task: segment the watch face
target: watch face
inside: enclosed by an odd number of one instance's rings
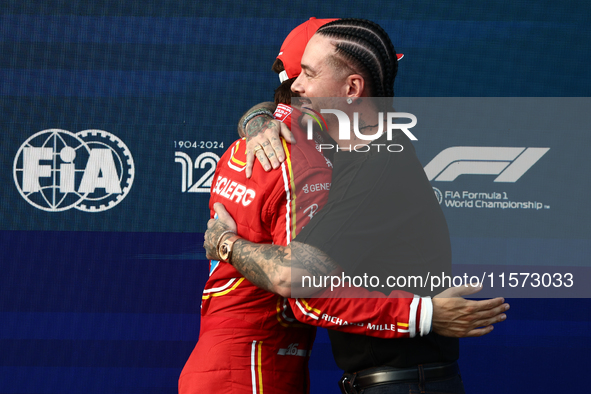
[[[224,260],[226,260],[228,256],[229,252],[229,250],[228,245],[224,243],[224,244],[221,245],[220,250],[220,257]]]

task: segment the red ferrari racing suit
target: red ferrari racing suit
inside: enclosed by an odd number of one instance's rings
[[[179,378],[179,393],[305,393],[309,391],[308,362],[317,326],[386,338],[414,336],[419,326],[422,299],[417,297],[395,298],[337,298],[287,299],[259,288],[249,282],[230,264],[211,261],[210,275],[202,295],[201,328],[199,340]],[[283,142],[287,156],[280,168],[267,173],[256,163],[250,180],[245,177],[246,155],[246,140],[235,141],[220,159],[212,182],[210,206],[213,218],[213,203],[221,202],[236,221],[238,235],[253,242],[287,245],[325,203],[330,189],[332,163],[318,151],[318,142],[307,140],[306,134],[293,127],[297,144],[292,145]],[[289,124],[293,108],[279,104],[275,117]],[[367,294],[365,289],[347,289],[348,295],[352,292]]]

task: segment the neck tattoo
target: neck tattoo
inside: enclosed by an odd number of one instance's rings
[[[369,125],[361,127],[359,127],[359,130],[363,130],[363,129],[376,127],[379,125],[377,124],[375,125]]]

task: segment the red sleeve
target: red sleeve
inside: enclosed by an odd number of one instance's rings
[[[300,322],[325,328],[340,331],[383,338],[402,338],[426,335],[430,331],[431,321],[431,313],[422,313],[431,309],[431,299],[419,297],[407,292],[399,291],[394,291],[388,296],[378,292],[370,292],[363,288],[341,288],[330,291],[330,298],[294,298],[288,299],[295,317]],[[426,310],[422,311],[424,305]]]

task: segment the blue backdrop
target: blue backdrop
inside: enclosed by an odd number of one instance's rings
[[[0,393],[175,393],[178,376],[198,337],[201,290],[207,278],[207,263],[201,245],[208,213],[208,183],[215,160],[236,137],[236,120],[253,104],[270,99],[279,79],[269,69],[286,34],[308,18],[361,17],[377,21],[389,32],[398,52],[405,53],[394,90],[399,97],[589,97],[591,92],[591,5],[583,1],[419,1],[364,1],[362,7],[330,0],[315,4],[268,1],[252,3],[233,1],[55,1],[5,0],[0,6],[0,203]],[[433,178],[433,186],[443,191],[505,191],[534,200],[541,190],[553,189],[551,209],[537,213],[476,212],[443,205],[451,230],[455,263],[467,263],[477,258],[492,264],[532,256],[561,258],[565,251],[575,250],[562,265],[589,265],[591,235],[587,197],[591,189],[586,149],[590,127],[565,133],[564,138],[536,132],[510,140],[475,134],[468,139],[445,140],[445,134],[417,143],[418,154],[425,165],[447,147],[462,145],[551,148],[516,184],[491,189],[492,178],[464,176],[449,184]],[[484,338],[462,340],[460,365],[468,393],[558,392],[581,391],[578,378],[588,373],[591,344],[591,302],[587,299],[511,299],[509,319]],[[313,393],[338,392],[335,383],[340,374],[332,358],[326,331],[319,331],[311,362]],[[108,179],[112,168],[120,182],[98,190],[84,190],[84,177]],[[111,150],[114,165],[92,172],[92,151]],[[551,174],[553,163],[574,162]]]

